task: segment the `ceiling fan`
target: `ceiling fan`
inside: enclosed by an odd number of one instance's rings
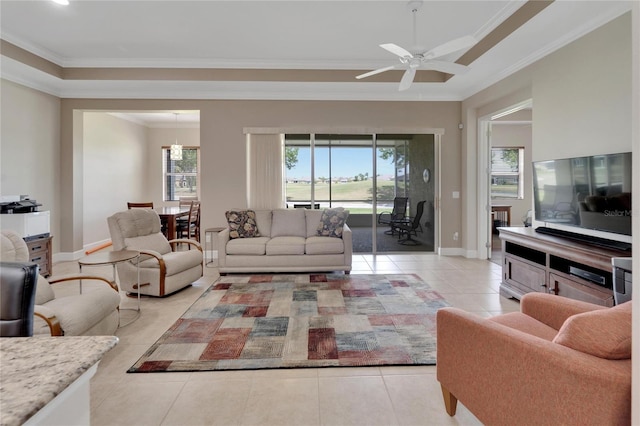
[[[468,48],[477,43],[477,40],[472,36],[465,36],[447,42],[427,51],[411,53],[409,50],[392,43],[381,44],[380,47],[398,56],[400,63],[378,69],[356,76],[356,79],[363,79],[387,71],[397,69],[406,69],[399,86],[399,91],[407,90],[411,85],[414,79],[417,69],[433,70],[451,74],[459,74],[465,72],[468,68],[467,66],[438,59],[448,54]],[[408,5],[413,15],[413,44],[417,47],[416,20],[416,15],[422,5],[423,1],[411,1]]]

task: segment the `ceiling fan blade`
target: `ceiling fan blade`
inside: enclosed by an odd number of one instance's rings
[[[398,68],[399,67],[403,65],[401,64],[396,64],[398,65],[394,65],[374,70],[357,76],[356,75],[356,79],[361,79],[365,78],[381,73]]]
[[[422,64],[421,69],[433,70],[442,72],[450,74],[461,74],[469,70],[467,66],[451,62],[442,61],[436,60],[427,60]]]
[[[403,57],[408,57],[412,58],[413,56],[410,52],[403,48],[392,43],[389,43],[385,44],[381,44],[380,47],[400,57],[405,58]]]
[[[411,85],[413,81],[415,76],[416,70],[415,68],[410,68],[408,69],[407,69],[402,78],[400,82],[400,84],[398,90],[401,91],[407,90]]]
[[[423,56],[427,59],[432,59],[440,57],[472,46],[478,42],[473,36],[465,36],[450,41],[440,45],[426,52]]]

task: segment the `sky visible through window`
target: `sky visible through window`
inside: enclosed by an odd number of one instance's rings
[[[372,162],[371,149],[365,148],[357,148],[341,147],[332,149],[331,177],[335,179],[339,177],[349,178],[360,174],[364,174],[368,173],[368,177],[372,177]],[[300,148],[298,154],[298,161],[294,167],[290,170],[286,170],[287,177],[301,179],[306,178],[310,178],[311,174],[310,159],[310,149]],[[316,178],[321,177],[328,177],[329,171],[329,149],[316,148],[315,155],[316,168],[315,172]],[[377,171],[378,175],[394,175],[394,168],[392,160],[382,160],[378,158],[377,165]]]

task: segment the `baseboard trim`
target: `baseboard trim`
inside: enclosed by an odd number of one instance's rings
[[[438,248],[438,254],[444,256],[461,256],[467,258],[478,258],[478,252],[475,250],[466,250],[463,248]]]

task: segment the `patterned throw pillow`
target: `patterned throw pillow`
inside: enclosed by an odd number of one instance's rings
[[[342,238],[343,227],[349,215],[349,211],[342,208],[337,208],[333,209],[326,209],[323,211],[321,219],[317,229],[317,235],[324,236]]]
[[[229,239],[240,238],[248,238],[261,236],[258,231],[255,212],[252,210],[242,210],[238,211],[228,211],[225,213],[230,230]]]

